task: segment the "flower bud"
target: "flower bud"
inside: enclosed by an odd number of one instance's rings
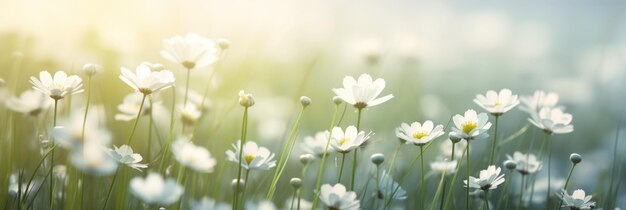
[[[461,141],[462,139],[462,138],[458,136],[451,133],[449,135],[450,142],[451,140],[453,143],[457,143]]]
[[[371,154],[371,159],[372,163],[377,164],[375,165],[379,165],[383,163],[385,159],[384,155],[380,153],[376,153],[372,155]]]
[[[311,154],[304,154],[300,156],[299,159],[302,164],[305,165],[309,163],[315,159],[315,156]]]
[[[582,156],[576,153],[572,153],[570,156],[570,160],[573,164],[577,164],[581,162],[582,160]]]
[[[239,95],[239,102],[241,106],[246,107],[250,107],[254,105],[255,103],[253,96],[250,94],[245,93],[243,90],[240,90]]]
[[[332,100],[336,105],[340,105],[343,101],[340,97],[336,96],[335,97],[334,96]]]
[[[224,50],[228,49],[230,45],[230,41],[226,39],[225,39],[222,38],[217,40],[218,47],[222,50]]]
[[[305,107],[306,107],[312,103],[311,99],[309,97],[305,96],[301,96],[300,98],[300,102],[304,108]]]
[[[101,71],[103,67],[101,65],[97,64],[93,64],[89,63],[91,64],[85,64],[83,67],[83,71],[86,75],[91,76],[92,76]]]
[[[505,168],[509,170],[512,170],[516,169],[517,165],[515,161],[511,160],[505,160],[503,164]]]
[[[302,184],[302,180],[299,178],[295,177],[290,180],[290,184],[296,189],[300,188]]]
[[[239,182],[236,181],[239,179],[233,179],[231,182],[231,186],[233,189],[237,189],[237,183],[239,183],[239,189],[243,189],[243,188],[245,184],[245,182],[246,181],[242,180]]]

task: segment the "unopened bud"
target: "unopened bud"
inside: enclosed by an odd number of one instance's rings
[[[570,156],[570,160],[573,164],[577,164],[581,162],[582,160],[582,156],[576,153],[572,153]]]
[[[309,97],[305,96],[301,96],[300,98],[300,102],[304,108],[305,107],[306,107],[312,103],[311,99]]]
[[[83,70],[86,75],[91,76],[92,76],[101,71],[103,67],[101,65],[97,64],[86,64],[83,66]]]
[[[309,163],[315,159],[315,156],[311,154],[304,154],[300,156],[299,159],[302,164],[305,165]]]
[[[290,184],[296,189],[300,188],[302,184],[302,180],[299,178],[295,177],[290,180]]]
[[[511,160],[505,160],[503,164],[505,168],[509,170],[512,170],[516,169],[517,165],[515,161]]]
[[[383,163],[385,159],[384,155],[380,153],[376,153],[372,155],[371,158],[372,163],[377,164],[375,165],[379,165]]]

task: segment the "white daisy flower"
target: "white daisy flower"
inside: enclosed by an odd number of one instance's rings
[[[540,110],[545,107],[552,108],[556,107],[557,103],[558,103],[559,97],[556,93],[551,92],[547,93],[543,91],[535,91],[532,96],[522,96],[520,100],[521,102],[520,109],[529,113],[536,113]]]
[[[332,132],[331,141],[330,143],[334,150],[341,153],[347,153],[357,148],[363,144],[368,140],[370,136],[365,134],[366,133],[362,131],[358,132],[355,126],[348,126],[344,132],[340,127],[334,127]]]
[[[118,148],[118,147],[114,146],[114,149],[107,148],[107,153],[114,159],[120,163],[128,166],[137,170],[141,171],[142,168],[146,168],[149,167],[145,164],[140,163],[143,159],[141,155],[137,153],[134,153],[131,147],[127,145],[123,145]]]
[[[404,200],[407,198],[407,194],[405,190],[396,182],[393,179],[386,171],[387,170],[383,170],[379,176],[378,185],[379,192],[375,194],[378,199],[385,199],[392,196],[393,193],[393,195],[392,199],[397,200]]]
[[[160,53],[164,58],[173,62],[180,64],[189,70],[196,68],[200,68],[212,64],[217,60],[218,52],[218,47],[215,42],[210,39],[202,37],[194,33],[187,33],[184,37],[180,36],[176,36],[163,40],[163,49]]]
[[[204,173],[208,173],[212,172],[216,163],[216,159],[212,158],[208,150],[203,147],[197,146],[190,142],[185,139],[181,139],[174,142],[171,146],[171,151],[174,155],[175,159],[181,164],[194,170],[198,172]]]
[[[443,160],[439,160],[432,162],[431,161],[430,167],[431,165],[431,170],[435,171],[437,174],[441,174],[450,175],[454,173],[456,169],[457,163],[458,163],[457,160],[452,160],[452,161],[445,159],[441,159]]]
[[[208,197],[203,197],[202,199],[197,201],[193,200],[189,201],[190,209],[193,210],[230,210],[232,209],[230,205],[230,204],[215,201],[215,200]]]
[[[358,81],[350,76],[345,77],[343,81],[343,88],[335,88],[331,90],[336,94],[336,96],[343,100],[345,102],[352,105],[358,109],[375,106],[385,102],[394,97],[390,94],[376,99],[385,87],[385,81],[380,78],[373,81],[371,76],[367,74],[363,74],[359,76]]]
[[[40,71],[39,79],[35,77],[30,77],[30,82],[35,90],[37,90],[53,99],[58,100],[63,98],[68,95],[76,94],[85,91],[81,89],[82,85],[82,79],[75,75],[68,76],[64,71],[58,71],[54,74],[54,78],[48,71]]]
[[[145,179],[141,177],[134,177],[130,182],[130,192],[144,202],[149,204],[153,204],[168,205],[173,203],[177,201],[181,196],[183,192],[183,187],[178,184],[174,179],[169,178],[165,180],[163,178],[160,174],[156,173],[149,173]]]
[[[172,72],[168,70],[152,71],[151,67],[144,63],[143,63],[136,67],[136,73],[134,73],[130,70],[124,67],[121,67],[121,74],[119,78],[132,88],[137,91],[142,93],[146,95],[168,88],[174,85],[175,79]]]
[[[414,122],[410,124],[410,125],[406,123],[402,123],[400,127],[396,129],[396,136],[401,139],[406,141],[407,144],[412,143],[419,146],[423,146],[436,138],[444,134],[443,129],[443,125],[439,125],[435,126],[432,121],[428,120],[423,123],[423,125],[418,122]]]
[[[360,203],[355,192],[351,191],[346,191],[346,187],[339,183],[338,183],[333,186],[329,184],[325,184],[321,186],[319,197],[320,201],[322,201],[329,209],[338,210],[356,210],[360,209]]]
[[[33,116],[35,116],[49,108],[52,104],[52,100],[47,96],[38,91],[34,90],[27,90],[22,92],[19,97],[12,97],[5,101],[5,104],[7,108],[15,112],[21,113]]]
[[[453,117],[453,121],[456,127],[452,127],[452,131],[450,134],[459,138],[467,140],[480,139],[489,138],[487,131],[491,126],[492,123],[488,122],[488,117],[486,113],[477,114],[475,110],[470,109],[465,112],[464,117],[458,114]]]
[[[562,207],[567,207],[572,210],[591,209],[595,206],[595,202],[591,201],[590,201],[592,197],[591,195],[586,195],[584,191],[581,189],[577,189],[579,190],[575,190],[571,196],[564,190],[559,194],[558,194],[561,199],[564,203]]]
[[[323,154],[329,139],[329,132],[327,131],[320,131],[315,134],[315,136],[308,136],[304,138],[302,143],[301,146],[302,150],[306,153],[314,154],[317,156],[321,157]],[[334,152],[333,147],[329,145],[327,152],[327,154]]]
[[[194,103],[186,103],[188,104],[184,105],[179,108],[180,114],[180,118],[183,124],[188,125],[193,125],[198,121],[201,116],[202,113]]]
[[[486,95],[477,94],[475,99],[473,101],[488,112],[494,115],[500,115],[510,110],[519,104],[520,102],[517,95],[512,95],[511,90],[507,89],[503,89],[498,93],[492,90],[487,91]]]
[[[508,160],[514,161],[516,164],[516,170],[520,173],[524,175],[534,173],[541,169],[542,167],[542,161],[538,160],[536,156],[532,154],[525,154],[518,151],[514,152],[513,156],[507,155]]]
[[[112,158],[106,154],[104,146],[97,143],[85,141],[87,142],[81,146],[83,147],[72,149],[69,155],[71,163],[77,168],[85,173],[97,176],[104,176],[109,175],[113,173],[117,170],[117,161]]]
[[[464,180],[465,187],[468,187],[483,190],[485,191],[491,189],[496,189],[499,184],[501,184],[505,181],[504,174],[500,175],[501,169],[502,168],[491,165],[485,170],[481,170],[478,179],[470,175],[468,184],[468,180]]]
[[[534,125],[539,128],[549,133],[563,134],[572,132],[574,128],[571,124],[573,118],[571,114],[565,113],[559,108],[549,108],[545,107],[540,110],[538,114],[533,114],[528,120]]]
[[[124,121],[130,121],[135,119],[140,109],[141,103],[143,96],[144,95],[138,92],[134,92],[125,96],[122,103],[117,106],[120,113],[115,115],[115,120]],[[142,113],[139,115],[142,116],[149,115],[152,111],[152,106],[158,103],[150,103],[146,101],[143,104]]]
[[[239,139],[235,144],[232,145],[235,151],[231,150],[226,151],[226,153],[228,160],[238,164],[241,164],[244,169],[250,170],[257,169],[264,170],[268,170],[276,166],[276,161],[272,159],[274,158],[274,154],[270,152],[267,148],[263,147],[259,147],[255,142],[251,141],[246,142],[243,146],[243,154],[240,154],[240,150],[239,150],[241,142]],[[244,160],[242,163],[239,159],[240,155]]]
[[[441,143],[440,149],[441,155],[447,158],[451,158],[452,156],[452,147],[453,143],[450,139],[443,141],[442,145]],[[460,141],[454,144],[454,159],[460,159],[463,157],[463,153],[464,153],[467,146],[467,141]]]

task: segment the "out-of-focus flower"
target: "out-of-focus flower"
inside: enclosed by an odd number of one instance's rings
[[[543,91],[535,91],[532,96],[522,96],[520,100],[521,102],[520,109],[527,112],[531,114],[536,113],[543,108],[551,108],[556,107],[559,99],[559,97],[556,93],[550,92],[547,93]]]
[[[144,95],[148,95],[161,90],[166,89],[174,85],[175,79],[172,72],[168,70],[154,71],[153,72],[152,68],[144,63],[141,64],[136,67],[136,73],[134,73],[130,70],[124,67],[121,67],[121,74],[119,78],[136,91],[143,93]]]
[[[183,124],[188,125],[194,125],[198,120],[201,116],[201,112],[194,103],[188,103],[187,104],[180,107],[180,118]]]
[[[368,107],[375,106],[385,102],[394,97],[390,94],[379,98],[375,98],[378,97],[385,87],[385,81],[380,78],[373,81],[371,76],[367,74],[363,74],[359,76],[358,81],[350,76],[345,77],[343,81],[343,88],[337,88],[331,89],[335,94],[345,102],[352,105],[358,109],[362,109]]]
[[[107,153],[114,159],[120,163],[128,166],[137,170],[141,171],[142,168],[146,168],[149,167],[145,164],[143,164],[139,163],[143,160],[143,158],[140,154],[136,153],[134,153],[131,147],[127,145],[123,145],[118,148],[118,147],[114,146],[114,149],[107,148]]]
[[[68,95],[79,93],[85,90],[81,89],[82,85],[82,79],[75,75],[68,76],[64,71],[58,71],[54,74],[54,78],[48,71],[40,71],[39,79],[35,77],[30,77],[30,82],[35,90],[37,90],[53,99],[58,100],[63,98]]]
[[[544,107],[536,114],[531,115],[531,118],[528,119],[532,124],[548,133],[552,133],[561,134],[568,133],[572,132],[574,128],[571,124],[573,118],[571,114],[565,113],[559,108],[550,108]]]
[[[401,139],[406,141],[407,144],[412,143],[419,146],[423,146],[436,138],[444,134],[443,129],[443,125],[439,125],[435,126],[432,121],[428,120],[422,124],[418,122],[414,122],[410,124],[410,125],[406,123],[402,123],[400,127],[396,129],[396,136]]]
[[[239,94],[238,92],[239,98],[239,104],[244,107],[250,107],[254,105],[255,103],[254,97],[250,94],[245,92],[244,90],[240,90]]]
[[[235,151],[231,150],[226,151],[226,153],[228,160],[242,165],[242,167],[248,170],[258,169],[263,170],[268,170],[276,166],[276,161],[272,159],[274,158],[274,154],[270,152],[267,148],[263,147],[259,147],[255,142],[251,141],[246,142],[243,146],[243,154],[240,154],[240,150],[239,150],[241,142],[239,139],[235,144],[232,145]],[[243,159],[243,162],[239,160],[240,155]]]
[[[180,64],[189,70],[196,68],[200,68],[214,63],[217,59],[218,49],[215,42],[210,39],[202,37],[194,33],[187,33],[184,37],[180,36],[176,36],[163,40],[163,49],[160,53],[164,58],[173,62]]]
[[[117,161],[112,158],[106,154],[104,146],[94,142],[90,142],[86,141],[80,148],[74,148],[70,153],[70,159],[73,165],[77,168],[85,173],[97,176],[104,176],[109,175],[115,172],[117,168]]]
[[[20,94],[19,98],[17,97],[12,97],[5,102],[6,107],[11,110],[17,112],[30,115],[32,116],[36,116],[43,111],[50,107],[53,101],[47,96],[38,91],[34,90],[27,90]]]
[[[570,209],[574,210],[587,209],[591,209],[595,206],[595,202],[591,201],[590,201],[592,197],[591,195],[586,195],[584,191],[581,189],[577,189],[579,190],[575,190],[571,196],[564,190],[559,194],[558,195],[564,203],[562,207],[567,207]]]
[[[451,128],[453,131],[449,134],[456,137],[467,140],[482,139],[490,137],[487,131],[491,126],[492,123],[488,122],[488,117],[486,113],[477,114],[475,110],[470,109],[465,112],[464,117],[458,114],[453,117],[453,121],[456,127]]]
[[[516,170],[520,173],[524,175],[534,173],[541,169],[542,165],[541,161],[538,160],[535,155],[531,154],[525,154],[518,151],[514,152],[513,156],[507,155],[508,160],[514,161],[516,164]]]
[[[303,210],[311,210],[312,208],[312,202],[309,201],[304,199],[305,198],[301,198],[300,201],[300,209]],[[287,198],[286,198],[283,206],[286,207],[290,207],[292,202],[292,198],[294,199],[294,208],[296,208],[298,200],[297,199],[297,198],[289,197]]]
[[[320,131],[315,134],[315,136],[308,136],[304,138],[301,147],[304,152],[316,155],[321,157],[323,154],[329,139],[329,132],[327,131]],[[334,152],[333,147],[329,146],[327,152],[327,154]]]
[[[276,206],[270,201],[266,200],[262,200],[264,201],[260,201],[257,203],[250,201],[246,202],[245,209],[248,210],[277,210]]]
[[[174,179],[169,178],[165,180],[163,178],[160,174],[154,173],[149,173],[145,179],[141,177],[134,177],[130,182],[130,192],[144,202],[150,204],[154,204],[167,205],[171,204],[175,202],[179,199],[183,192],[183,187],[178,184]]]
[[[500,115],[508,111],[516,106],[520,103],[517,95],[512,95],[511,90],[507,89],[503,89],[498,93],[492,90],[487,91],[486,95],[477,94],[474,100],[475,103],[484,109],[488,112],[494,115]]]
[[[115,115],[115,120],[124,121],[130,121],[135,119],[140,109],[142,99],[143,95],[138,92],[134,92],[125,96],[122,103],[117,106],[119,113]],[[157,103],[150,103],[146,101],[143,104],[142,113],[139,115],[142,116],[149,115],[152,111],[152,106]]]
[[[84,110],[78,109],[73,111],[69,119],[61,119],[58,124],[60,124],[52,130],[52,135],[54,138],[56,144],[68,149],[72,149],[79,148],[82,143],[90,143],[96,145],[104,146],[109,145],[111,139],[111,135],[109,131],[102,127],[104,123],[103,120],[97,117],[101,117],[96,111],[90,112],[84,124],[84,140],[83,137],[83,124]],[[97,111],[97,108],[93,109]]]
[[[174,156],[179,163],[196,171],[203,173],[208,173],[212,172],[216,163],[216,159],[212,158],[208,150],[203,147],[197,146],[190,142],[185,139],[180,139],[172,144],[172,152]]]
[[[93,64],[89,63],[91,64],[85,64],[83,67],[83,71],[86,75],[90,76],[94,76],[97,73],[101,71],[103,67],[101,65],[97,64]]]
[[[220,202],[220,203],[216,202],[215,200],[208,197],[203,197],[202,199],[197,201],[193,200],[189,201],[190,209],[193,210],[230,210],[231,208],[230,204]]]
[[[395,200],[403,200],[407,198],[407,195],[405,190],[396,182],[393,179],[386,171],[387,170],[383,170],[380,175],[378,179],[378,187],[379,191],[375,194],[378,199],[386,199],[390,197]]]
[[[454,173],[458,162],[456,161],[458,160],[452,160],[452,161],[445,159],[441,160],[438,160],[433,162],[432,161],[430,165],[432,170],[439,174],[442,174],[449,175]]]
[[[369,135],[365,134],[365,132],[361,131],[357,131],[356,126],[348,126],[345,131],[339,127],[334,127],[332,132],[331,141],[330,143],[334,150],[341,153],[347,153],[359,147],[369,139]]]
[[[329,209],[346,210],[358,210],[360,207],[360,203],[355,192],[351,191],[346,191],[346,187],[339,183],[338,183],[333,186],[329,184],[325,184],[321,186],[319,197],[320,201],[324,203]]]
[[[53,174],[57,179],[61,180],[65,180],[65,179],[67,176],[67,167],[64,165],[55,165],[53,169]]]
[[[504,174],[500,175],[501,169],[502,168],[491,165],[485,170],[480,171],[479,179],[472,176],[469,177],[469,181],[464,179],[465,187],[473,188],[483,190],[485,191],[491,189],[496,189],[498,185],[505,181]]]
[[[454,159],[461,159],[464,153],[467,146],[468,145],[466,141],[460,141],[454,144]],[[452,148],[453,142],[449,139],[444,141],[443,142],[440,147],[441,155],[447,158],[451,158],[452,156]]]

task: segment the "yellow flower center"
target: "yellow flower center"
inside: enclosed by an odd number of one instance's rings
[[[246,154],[245,156],[244,154],[244,159],[248,165],[249,164],[255,159],[255,156],[250,154]]]
[[[497,100],[494,104],[494,107],[497,107],[503,105],[498,101]]]
[[[477,127],[477,126],[476,122],[470,121],[468,121],[466,122],[461,125],[462,127],[463,132],[467,134],[473,130],[473,129]]]
[[[184,61],[183,60],[182,65],[189,70],[193,69],[195,66],[196,65],[195,62],[189,61]]]
[[[343,139],[339,139],[338,142],[341,146],[342,145],[347,141],[346,138],[341,138]]]
[[[413,134],[413,138],[418,139],[420,139],[426,136],[427,136],[429,135],[425,132],[418,132]]]

